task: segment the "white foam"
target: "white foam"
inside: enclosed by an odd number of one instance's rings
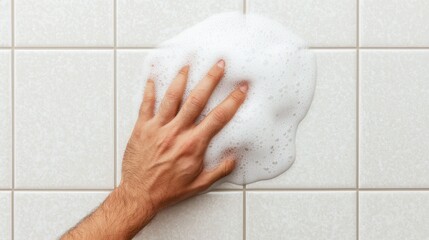
[[[244,184],[275,177],[288,169],[295,160],[295,136],[298,124],[303,119],[309,108],[315,88],[315,59],[302,40],[280,24],[264,17],[233,12],[215,15],[181,33],[175,37],[163,43],[148,55],[144,64],[144,78],[152,77],[155,81],[157,92],[157,108],[169,84],[182,66],[190,64],[189,78],[185,98],[218,59],[224,59],[226,63],[225,75],[210,99],[200,119],[221,102],[242,80],[246,80],[250,87],[247,99],[230,123],[212,140],[205,157],[205,167],[212,168],[222,160],[222,155],[225,150],[232,147],[238,153],[239,159],[233,173],[223,180],[238,184]]]

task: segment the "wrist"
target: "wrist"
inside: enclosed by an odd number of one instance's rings
[[[157,212],[150,202],[146,200],[148,196],[139,197],[130,189],[122,185],[115,188],[110,194],[106,200],[101,206],[101,214],[110,219],[111,224],[108,224],[115,233],[122,233],[121,235],[125,237],[124,239],[130,239],[136,235],[144,226],[148,224],[151,219],[155,216]]]

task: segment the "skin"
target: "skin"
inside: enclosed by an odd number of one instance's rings
[[[154,114],[155,102],[155,83],[149,79],[146,85],[143,99],[135,126],[124,153],[121,182],[97,209],[65,234],[61,239],[132,239],[159,211],[178,202],[198,194],[208,189],[213,183],[231,173],[235,165],[235,157],[231,151],[216,168],[209,170],[204,168],[203,161],[206,150],[210,141],[232,118],[245,99],[248,88],[247,83],[243,82],[220,104],[214,109],[197,125],[195,121],[202,111],[213,91],[223,76],[225,63],[222,59],[212,67],[207,74],[192,91],[182,106],[180,107],[188,76],[189,66],[183,67],[170,85],[162,101],[158,112]]]

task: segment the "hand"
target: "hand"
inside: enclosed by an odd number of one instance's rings
[[[147,80],[143,101],[140,108],[139,116],[126,149],[123,160],[121,187],[132,193],[134,198],[141,199],[156,212],[165,207],[197,194],[209,188],[213,183],[232,172],[235,163],[233,155],[227,156],[217,168],[210,170],[204,169],[203,163],[204,155],[210,141],[231,119],[245,99],[248,87],[247,83],[241,83],[223,102],[210,112],[208,116],[197,125],[195,121],[202,111],[215,88],[223,76],[225,63],[221,60],[211,68],[208,73],[190,94],[180,109],[180,105],[186,86],[189,66],[183,67],[169,87],[161,103],[158,113],[154,115],[155,95],[155,86],[152,80]]]
[[[214,66],[192,92],[180,110],[179,108],[186,85],[189,67],[183,67],[168,89],[162,102],[158,113],[154,116],[155,95],[154,82],[148,79],[138,118],[124,155],[123,162],[121,183],[94,212],[85,218],[78,224],[63,235],[61,239],[131,239],[163,208],[204,191],[221,178],[229,174],[234,168],[234,156],[230,155],[223,160],[219,166],[211,170],[204,169],[203,160],[206,149],[210,141],[231,119],[245,99],[248,88],[247,83],[242,83],[218,106],[204,119],[197,125],[195,121],[205,106],[210,96],[222,77],[225,63],[221,60]]]

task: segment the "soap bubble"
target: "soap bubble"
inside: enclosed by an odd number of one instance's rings
[[[188,81],[184,99],[215,63],[221,58],[226,61],[225,74],[198,120],[201,121],[216,106],[243,80],[249,82],[249,91],[246,100],[234,117],[219,134],[213,138],[206,152],[204,163],[207,169],[216,167],[225,155],[225,150],[232,148],[238,158],[234,172],[222,180],[237,184],[246,184],[260,180],[272,178],[286,171],[292,164],[295,158],[295,136],[298,125],[309,109],[315,89],[315,59],[302,40],[279,23],[258,15],[234,12],[217,14],[186,30],[171,39],[166,41],[149,53],[144,63],[143,74],[144,79],[151,78],[155,81],[157,94],[156,109],[159,108],[161,98],[182,66],[189,64],[190,68]]]

